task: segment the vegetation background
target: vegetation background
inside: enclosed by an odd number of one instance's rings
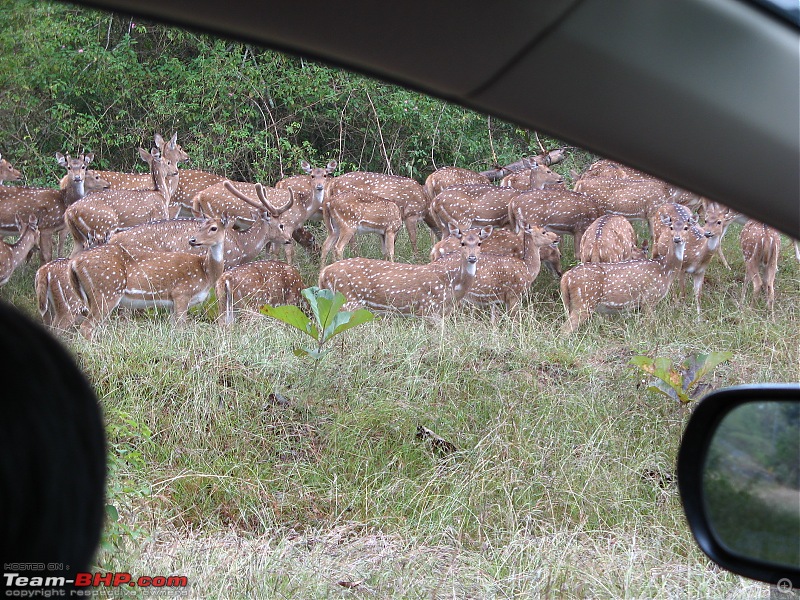
[[[299,335],[255,314],[226,331],[216,325],[213,302],[194,311],[191,325],[175,330],[161,311],[116,314],[91,343],[71,334],[63,338],[97,389],[104,409],[111,446],[107,529],[98,567],[141,575],[187,575],[192,597],[329,598],[528,598],[767,597],[766,587],[720,571],[698,551],[685,524],[674,484],[674,459],[690,408],[651,393],[629,361],[637,353],[679,360],[694,352],[731,351],[734,355],[705,382],[715,387],[757,381],[797,381],[800,343],[800,275],[790,247],[784,243],[774,316],[762,304],[740,304],[743,267],[734,225],[723,243],[732,270],[714,261],[707,276],[700,320],[674,290],[655,311],[594,320],[574,336],[559,336],[564,317],[556,280],[542,272],[518,315],[502,317],[495,326],[481,311],[460,310],[437,328],[412,319],[378,319],[342,335],[317,369],[292,354]],[[195,167],[268,185],[297,172],[300,159],[319,165],[336,158],[342,172],[358,169],[407,175],[420,181],[436,167],[451,164],[478,170],[557,146],[559,142],[413,92],[267,50],[64,4],[0,0],[0,152],[23,172],[26,184],[54,186],[60,174],[53,153],[95,152],[97,168],[142,171],[135,149],[176,130]],[[34,316],[33,262],[19,270],[0,295]],[[415,436],[419,425],[432,429],[457,449],[445,454]],[[594,157],[574,148],[559,172],[583,169]],[[317,259],[300,251],[301,271],[308,285],[316,281]],[[404,234],[398,242],[398,260],[413,260]],[[563,247],[566,267],[575,262],[568,239]],[[361,252],[378,257],[379,247],[369,240]]]

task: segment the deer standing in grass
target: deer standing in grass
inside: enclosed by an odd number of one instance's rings
[[[323,208],[323,217],[328,235],[321,252],[321,266],[325,265],[328,254],[333,249],[336,261],[342,259],[345,246],[358,234],[375,233],[381,238],[383,255],[384,260],[394,261],[394,252],[396,235],[403,223],[400,209],[395,203],[365,192],[345,191],[332,196]]]
[[[506,254],[490,254],[481,249],[481,258],[475,279],[463,300],[467,303],[482,307],[489,306],[491,311],[491,323],[496,323],[496,310],[498,305],[503,305],[508,312],[515,312],[521,299],[528,291],[538,275],[541,267],[540,249],[558,243],[558,238],[556,234],[534,226],[523,225],[523,257],[519,258]],[[456,252],[440,258],[441,262],[455,266],[460,257]],[[499,230],[495,230],[487,240],[487,244]]]
[[[743,303],[746,295],[748,283],[752,282],[753,290],[752,302],[759,295],[763,286],[765,292],[767,305],[770,311],[774,311],[774,300],[775,296],[774,283],[778,268],[777,264],[781,246],[781,238],[779,232],[763,223],[753,220],[749,220],[742,229],[740,235],[740,243],[745,263],[745,275],[740,302]]]
[[[186,321],[190,307],[205,301],[224,269],[224,243],[227,227],[218,219],[206,219],[189,240],[191,246],[202,245],[208,249],[204,256],[181,252],[157,252],[132,255],[122,246],[106,244],[81,253],[70,260],[70,282],[87,309],[86,317],[79,328],[87,340],[91,338],[94,328],[119,305],[131,308],[166,307],[172,308],[172,320],[178,324]]]
[[[606,313],[640,307],[652,307],[666,295],[673,280],[681,265],[689,227],[688,223],[671,221],[670,217],[664,217],[663,224],[670,228],[669,249],[667,255],[653,260],[633,260],[616,263],[599,263],[581,264],[564,273],[560,284],[562,299],[567,315],[567,322],[564,327],[565,332],[573,332],[595,312]]]
[[[401,218],[406,227],[414,254],[418,253],[417,238],[417,226],[420,220],[428,221],[427,216],[429,203],[423,186],[413,179],[400,176],[368,172],[350,172],[339,176],[334,179],[329,193],[331,197],[345,191],[366,192],[395,203],[400,210]]]
[[[53,234],[59,234],[64,228],[64,213],[69,206],[93,191],[107,187],[107,181],[88,175],[88,166],[94,158],[94,154],[86,154],[75,158],[56,153],[58,164],[67,169],[67,174],[61,179],[59,189],[16,186],[0,186],[0,236],[18,235],[18,217],[23,223],[28,221],[32,216],[36,218],[40,235],[39,247],[43,263],[49,262],[53,256]],[[61,238],[56,249],[61,250]]]
[[[345,310],[365,307],[373,311],[422,316],[437,321],[451,313],[454,308],[466,295],[475,279],[482,240],[490,234],[491,230],[487,228],[478,233],[468,232],[461,237],[460,258],[457,265],[453,266],[437,262],[424,265],[399,263],[363,258],[352,258],[336,262],[324,268],[319,275],[319,287],[340,292],[347,298]],[[453,232],[457,236],[462,234]]]
[[[620,262],[633,259],[642,259],[647,258],[645,251],[646,247],[638,247],[636,233],[628,220],[618,215],[603,215],[594,221],[586,230],[581,239],[578,255],[583,263],[604,262]]]
[[[70,282],[70,261],[66,258],[59,258],[41,266],[36,272],[34,282],[38,310],[45,325],[55,330],[66,330],[71,328],[84,316],[86,308]]]
[[[110,183],[110,189],[146,191],[156,190],[152,175],[148,173],[134,173],[103,170],[96,173]],[[155,145],[162,157],[177,166],[181,162],[189,160],[189,156],[177,142],[177,133],[167,142],[160,134],[156,133],[154,137]]]
[[[0,286],[5,285],[7,283],[18,266],[24,262],[32,249],[39,244],[40,237],[40,233],[37,226],[37,220],[35,216],[30,216],[27,223],[18,221],[17,226],[19,233],[18,239],[13,243],[0,242]]]
[[[170,218],[168,209],[170,198],[177,184],[177,168],[174,163],[162,157],[156,148],[149,152],[139,148],[141,158],[150,165],[152,179],[155,186],[155,190],[136,190],[112,189],[95,193],[74,203],[65,211],[64,219],[75,243],[72,256],[99,243],[105,243],[112,233],[154,220]]]
[[[7,181],[18,181],[21,177],[21,172],[13,167],[7,160],[2,158],[2,155],[0,155],[0,183]]]
[[[288,304],[301,305],[303,282],[297,269],[280,261],[264,260],[244,264],[227,270],[221,275],[216,284],[216,296],[219,309],[219,324],[229,325],[234,322],[237,311],[248,309],[255,311],[261,306],[268,304],[275,306]]]
[[[251,218],[243,225],[241,219],[234,219],[223,216],[223,222],[231,221],[234,226],[230,228],[225,238],[224,257],[226,268],[234,267],[254,260],[269,243],[287,245],[292,243],[292,237],[280,220],[280,215],[291,207],[288,203],[281,207],[274,207],[265,197],[263,202],[252,207],[258,212],[250,214]],[[147,223],[114,234],[109,238],[108,243],[122,245],[131,253],[135,254],[141,251],[188,252],[200,255],[206,252],[202,246],[192,247],[188,240],[202,223],[204,219],[194,218],[178,218]]]

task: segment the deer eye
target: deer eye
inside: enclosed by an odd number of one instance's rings
[[[283,224],[279,224],[279,229],[282,230],[284,229],[284,225]]]
[[[216,226],[212,226],[209,231],[216,232],[218,228]]]

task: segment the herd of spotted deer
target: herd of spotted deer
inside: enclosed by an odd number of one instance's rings
[[[594,313],[652,306],[665,296],[677,276],[683,293],[685,273],[692,274],[697,314],[705,270],[715,255],[727,266],[719,242],[734,219],[744,223],[740,238],[746,269],[742,298],[751,281],[755,298],[764,287],[769,308],[773,308],[780,235],[776,230],[657,179],[611,161],[600,160],[576,178],[572,191],[549,166],[561,158],[560,152],[545,153],[512,166],[481,173],[451,166],[435,170],[422,185],[412,178],[368,172],[351,172],[334,177],[335,160],[321,168],[302,162],[304,173],[281,180],[274,187],[233,181],[205,171],[177,167],[189,158],[174,136],[168,141],[157,133],[152,151],[138,150],[151,169],[149,174],[88,170],[94,155],[55,156],[67,172],[57,189],[1,185],[22,175],[0,156],[0,235],[17,237],[15,243],[0,243],[0,285],[7,283],[15,268],[38,246],[42,262],[34,281],[42,321],[60,331],[78,326],[85,337],[118,306],[138,307],[169,306],[176,321],[184,321],[191,306],[205,301],[214,288],[222,323],[231,324],[238,309],[266,304],[300,304],[303,282],[294,265],[294,243],[313,249],[315,241],[303,224],[309,220],[323,220],[328,234],[322,249],[318,286],[344,293],[348,310],[357,307],[441,319],[461,301],[490,308],[493,322],[498,305],[514,311],[544,265],[558,277],[567,319],[564,330],[572,332]],[[428,265],[394,262],[394,240],[404,224],[416,257],[418,222],[425,221],[435,239]],[[344,249],[358,233],[374,233],[381,237],[384,260],[343,257]],[[579,264],[562,275],[558,239],[562,234],[572,234]],[[638,246],[632,220],[647,222],[651,241]],[[54,258],[64,254],[64,232],[72,234],[74,248],[69,258]],[[282,247],[286,261],[256,259],[264,250],[277,254]],[[337,260],[326,267],[331,250]]]

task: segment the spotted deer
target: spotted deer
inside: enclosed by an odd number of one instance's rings
[[[21,179],[21,172],[15,168],[5,159],[0,154],[0,183],[3,183],[5,181],[16,181]]]
[[[491,236],[483,241],[481,248],[482,256],[493,255],[508,255],[519,259],[523,259],[523,240],[520,234],[515,233],[505,228],[493,228]],[[539,248],[541,264],[558,280],[561,276],[561,255],[557,241]],[[450,254],[458,251],[460,247],[460,239],[454,236],[449,236],[434,244],[430,253],[430,262],[438,260]]]
[[[581,239],[578,255],[583,263],[602,262],[620,262],[633,259],[646,259],[646,245],[640,248],[637,244],[637,236],[630,222],[622,216],[616,215],[603,215],[594,221],[587,229]]]
[[[289,209],[290,203],[280,207],[273,206],[265,197],[264,201],[252,206],[249,220],[231,218],[224,214],[221,218],[224,222],[231,221],[233,225],[228,231],[225,239],[224,256],[226,268],[237,266],[254,260],[269,243],[281,245],[291,244],[291,235],[280,220],[281,214]],[[199,218],[178,218],[147,223],[113,234],[107,243],[123,245],[129,252],[135,254],[141,251],[189,252],[202,255],[206,250],[201,246],[193,247],[189,244],[190,235],[199,227],[203,220]]]
[[[547,189],[561,187],[565,184],[561,176],[552,171],[546,166],[523,158],[523,168],[520,170],[505,176],[501,179],[500,186],[516,189],[522,191],[527,191],[533,189]],[[552,177],[551,173],[557,175],[557,178]]]
[[[775,296],[774,283],[778,268],[777,264],[781,246],[781,238],[779,232],[763,223],[750,219],[743,227],[740,234],[740,243],[745,263],[745,274],[740,302],[743,303],[747,292],[748,283],[752,282],[753,292],[752,301],[759,296],[762,286],[765,291],[767,306],[770,311],[774,311],[774,300]]]
[[[181,252],[157,252],[132,255],[123,246],[105,244],[80,253],[69,261],[70,283],[87,309],[86,317],[80,325],[80,331],[87,339],[91,339],[94,328],[118,306],[133,308],[171,307],[173,322],[181,323],[187,320],[188,310],[191,306],[204,302],[224,270],[224,240],[228,228],[218,219],[208,218],[189,239],[190,246],[206,246],[207,252],[202,256]]]
[[[74,158],[56,152],[56,158],[59,165],[67,169],[67,174],[60,180],[59,189],[18,186],[0,186],[0,236],[19,235],[17,221],[18,217],[23,223],[29,221],[30,217],[36,217],[40,236],[39,248],[43,264],[53,259],[53,234],[59,234],[64,228],[64,214],[67,207],[90,193],[108,186],[107,182],[94,176],[88,175],[88,166],[94,158],[93,154],[80,155]],[[61,249],[61,239],[57,248]]]
[[[595,312],[605,313],[640,307],[652,307],[666,295],[673,280],[681,266],[689,224],[672,222],[666,216],[663,224],[670,227],[671,235],[668,254],[655,259],[633,260],[615,263],[596,263],[580,264],[563,274],[560,285],[562,299],[567,315],[567,321],[564,327],[564,332],[573,332]]]
[[[345,310],[365,307],[374,311],[426,317],[436,322],[447,316],[464,297],[475,280],[482,241],[491,234],[491,229],[485,228],[480,233],[468,232],[461,237],[460,259],[455,267],[439,262],[424,265],[400,263],[364,258],[351,258],[336,262],[324,268],[319,275],[319,287],[341,292],[347,299]]]
[[[481,258],[475,280],[462,301],[481,307],[489,306],[491,311],[491,323],[496,323],[496,307],[503,304],[508,312],[515,312],[521,299],[527,292],[539,274],[541,266],[540,249],[558,243],[558,236],[541,228],[526,225],[523,230],[523,256],[519,258],[513,255],[488,253],[481,247]],[[460,257],[453,253],[441,258],[442,262],[455,266]],[[494,230],[487,242],[500,230]]]
[[[521,193],[517,190],[490,185],[464,184],[452,186],[441,192],[431,204],[430,215],[444,235],[443,239],[449,235],[449,224],[463,230],[486,227],[502,227],[508,223],[508,207],[511,200]]]
[[[344,191],[353,191],[369,193],[395,203],[400,210],[402,220],[407,230],[414,255],[418,253],[417,236],[417,226],[420,220],[424,220],[427,224],[428,201],[423,186],[413,179],[400,176],[369,172],[350,172],[336,177],[329,192],[331,197]]]
[[[322,207],[328,197],[334,180],[333,174],[338,166],[337,161],[332,160],[324,167],[313,167],[308,161],[302,160],[300,166],[306,175],[295,175],[282,179],[275,184],[275,189],[292,189],[296,192],[304,192],[303,198],[307,197],[311,200],[306,207],[308,216],[306,220],[318,221],[322,220]]]
[[[151,191],[156,189],[152,175],[148,173],[130,173],[104,170],[97,172],[99,176],[109,182],[111,189],[147,191]],[[155,146],[162,157],[176,166],[181,162],[189,161],[189,156],[177,142],[177,131],[168,142],[158,132],[154,136]],[[172,191],[177,191],[177,183]],[[141,148],[138,153],[141,155]]]
[[[536,225],[562,235],[569,234],[574,237],[574,248],[579,249],[584,231],[603,213],[591,197],[565,189],[557,189],[537,190],[521,193],[511,200],[507,209],[509,226],[513,231],[520,231],[524,224]]]
[[[64,218],[67,227],[75,243],[72,256],[97,244],[105,243],[112,233],[151,221],[168,218],[170,198],[177,184],[177,168],[174,163],[162,156],[156,148],[148,152],[139,148],[140,157],[149,164],[155,189],[151,190],[138,190],[110,189],[95,193],[74,203],[65,211]]]
[[[59,258],[41,266],[36,272],[34,282],[38,310],[45,325],[55,330],[68,330],[79,322],[84,316],[86,308],[71,284],[70,279],[69,258]]]
[[[490,181],[487,176],[468,169],[454,166],[446,166],[438,169],[432,173],[427,177],[423,186],[428,198],[428,203],[432,202],[435,197],[445,189],[457,185],[472,184],[489,185]]]
[[[27,222],[18,221],[17,226],[19,233],[18,239],[13,243],[0,242],[0,286],[5,285],[9,280],[18,266],[23,263],[32,249],[39,244],[40,234],[37,224],[37,220],[35,216],[30,216]]]
[[[328,254],[333,250],[336,260],[342,259],[345,246],[353,239],[356,234],[371,233],[377,234],[381,239],[384,260],[394,261],[394,250],[396,236],[403,224],[399,207],[395,203],[365,192],[345,191],[332,196],[323,208],[323,217],[328,235],[321,252],[321,266],[325,265]]]
[[[248,309],[254,311],[266,304],[275,305],[301,305],[303,282],[297,269],[280,261],[264,260],[244,264],[227,270],[221,275],[216,284],[216,296],[219,309],[218,322],[223,325],[233,324],[237,311]]]

